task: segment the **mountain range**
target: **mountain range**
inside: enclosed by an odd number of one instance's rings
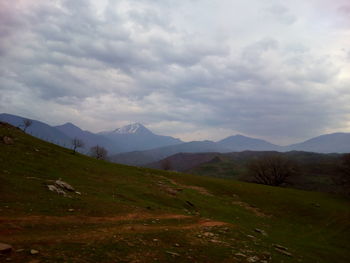
[[[77,126],[69,122],[58,126],[52,126],[36,120],[32,120],[32,125],[27,129],[27,133],[47,141],[69,148],[71,147],[71,142],[74,137],[80,139],[85,143],[85,148],[79,150],[83,153],[88,153],[91,146],[99,145],[107,149],[110,155],[125,152],[129,152],[137,150],[147,150],[164,146],[184,143],[180,140],[169,136],[157,135],[152,132],[141,124],[137,123],[132,124],[110,131],[106,131],[98,133],[91,133],[93,132],[83,130]],[[6,122],[18,127],[22,128],[23,122],[27,118],[6,113],[2,113],[0,116],[0,121]]]
[[[337,133],[322,135],[303,142],[287,146],[281,146],[273,144],[264,140],[238,135],[231,136],[217,142],[209,141],[201,141],[183,142],[176,138],[155,134],[140,123],[135,123],[110,131],[95,133],[83,130],[71,123],[67,123],[59,126],[51,126],[47,124],[36,120],[32,120],[32,125],[27,129],[27,133],[39,138],[70,148],[72,138],[79,138],[85,142],[85,148],[80,151],[87,154],[89,148],[97,144],[106,148],[110,155],[110,160],[114,162],[132,165],[144,165],[158,161],[178,153],[196,153],[217,152],[221,153],[238,152],[247,150],[254,151],[277,151],[281,152],[292,151],[305,151],[323,153],[341,153],[350,152],[350,133]],[[4,113],[0,115],[0,121],[7,122],[20,128],[23,123],[24,117]]]
[[[131,165],[146,166],[164,159],[178,153],[205,153],[214,152],[221,153],[249,151],[276,151],[280,152],[299,151],[322,153],[345,153],[350,152],[350,133],[335,133],[331,134],[323,135],[311,139],[304,142],[287,146],[279,146],[260,139],[252,138],[240,135],[231,136],[222,140],[217,142],[207,141],[190,142],[186,143],[143,151],[137,151],[118,154],[111,156],[111,160],[114,162]]]

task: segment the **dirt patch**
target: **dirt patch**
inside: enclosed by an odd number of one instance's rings
[[[105,223],[125,221],[134,220],[161,219],[182,219],[191,218],[191,216],[184,215],[178,214],[157,214],[157,215],[149,213],[132,213],[128,214],[110,217],[98,217],[76,216],[38,216],[12,217],[0,217],[0,224],[11,223],[11,224],[18,223],[36,223],[49,224],[54,223],[52,224],[59,223]]]
[[[128,215],[112,217],[100,217],[66,216],[60,217],[38,216],[32,216],[17,218],[0,218],[0,223],[6,230],[6,225],[11,228],[17,226],[17,231],[0,231],[7,242],[17,243],[17,241],[26,242],[51,242],[56,243],[68,241],[81,243],[87,240],[102,240],[108,238],[121,238],[124,233],[139,233],[160,232],[172,230],[187,230],[230,225],[224,222],[177,214],[163,214],[159,215],[149,214],[128,214]],[[66,230],[54,232],[54,228],[60,224],[69,224]],[[30,232],[37,225],[38,227],[36,235],[26,234],[28,230]],[[53,230],[52,232],[39,228],[43,225],[50,226]],[[175,222],[161,222],[168,219],[179,219]],[[137,220],[151,220],[153,223],[140,222]],[[88,223],[92,223],[94,227],[83,227]],[[103,225],[105,223],[112,224],[109,226]],[[19,224],[22,227],[18,228]],[[82,226],[81,230],[79,226]]]
[[[206,188],[198,186],[188,185],[184,185],[179,183],[172,179],[166,178],[166,180],[167,180],[172,184],[185,189],[191,189],[196,191],[200,193],[201,194],[209,196],[213,196],[212,195]]]
[[[240,201],[233,201],[232,204],[237,205],[251,212],[257,216],[262,217],[271,217],[271,216],[264,213],[259,209],[250,205],[250,204]]]

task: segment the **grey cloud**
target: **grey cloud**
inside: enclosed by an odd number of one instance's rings
[[[345,102],[339,99],[343,85],[338,84],[339,66],[332,57],[319,54],[305,43],[282,38],[277,33],[260,37],[260,27],[256,29],[259,33],[236,45],[229,37],[224,41],[214,39],[191,28],[179,28],[176,24],[176,4],[172,1],[110,1],[104,13],[99,17],[88,1],[68,1],[59,1],[59,7],[44,2],[27,10],[15,9],[8,5],[6,16],[0,18],[0,33],[5,37],[0,39],[0,51],[3,55],[0,59],[0,99],[2,110],[11,109],[16,113],[29,108],[33,117],[45,117],[40,108],[48,108],[49,119],[63,120],[66,115],[92,126],[94,122],[109,128],[117,122],[138,121],[157,126],[157,123],[176,123],[190,129],[222,127],[228,130],[284,141],[316,135],[329,127],[336,127],[347,118],[348,109]],[[269,14],[281,22],[289,24],[294,22],[290,9],[281,5],[268,9]],[[132,4],[136,7],[125,11],[121,8],[122,3]],[[254,28],[249,24],[246,28]]]
[[[269,14],[275,18],[278,21],[284,24],[290,25],[296,22],[297,21],[297,17],[291,13],[289,9],[285,6],[281,5],[274,5],[272,6],[266,10],[268,14]]]

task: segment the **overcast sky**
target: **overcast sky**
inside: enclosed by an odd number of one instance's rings
[[[265,139],[275,143],[288,144],[326,133],[339,131],[350,132],[350,0],[219,0],[92,0],[1,0],[0,5],[0,111],[24,116],[53,124],[72,122],[84,129],[95,131],[110,130],[132,122],[141,122],[156,133],[178,137],[184,140],[219,139],[238,133]]]

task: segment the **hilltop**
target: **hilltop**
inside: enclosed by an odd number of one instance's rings
[[[80,154],[73,155],[70,150],[43,141],[24,133],[19,129],[4,123],[0,123],[0,223],[0,242],[14,246],[11,254],[0,255],[0,261],[8,259],[15,262],[223,262],[347,262],[350,255],[350,201],[328,194],[259,185],[229,180],[126,166],[96,160]],[[75,191],[60,195],[47,189],[59,179],[74,187]]]

